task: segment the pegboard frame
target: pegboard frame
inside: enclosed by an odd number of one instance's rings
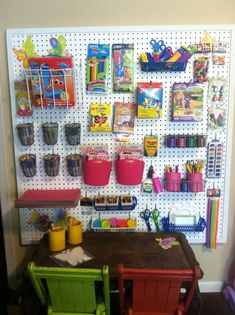
[[[211,25],[209,26],[182,26],[120,27],[104,27],[92,28],[88,27],[82,28],[15,29],[7,30],[8,63],[11,101],[13,131],[14,139],[15,157],[17,181],[17,187],[19,196],[26,189],[33,186],[34,178],[25,181],[22,177],[21,171],[18,166],[18,156],[23,152],[19,148],[19,142],[15,130],[15,124],[20,122],[20,118],[16,118],[15,103],[14,81],[19,74],[15,67],[16,60],[12,52],[13,44],[12,40],[14,36],[18,36],[24,40],[27,34],[33,34],[39,38],[45,36],[51,37],[61,34],[76,34],[81,41],[85,41],[82,52],[78,54],[83,61],[86,57],[87,43],[96,42],[99,38],[101,42],[117,43],[106,38],[113,34],[120,39],[131,42],[136,39],[137,32],[143,36],[145,47],[151,52],[151,47],[146,43],[157,34],[161,33],[166,35],[170,32],[177,33],[182,45],[186,39],[185,34],[187,33],[189,37],[196,33],[201,37],[204,30],[215,32],[230,32],[230,64],[228,76],[229,82],[227,100],[228,104],[226,136],[226,146],[224,162],[226,161],[226,167],[223,168],[224,179],[222,183],[221,191],[223,196],[219,220],[221,225],[218,241],[222,243],[226,242],[227,234],[229,195],[229,190],[231,163],[232,131],[234,84],[234,50],[234,25],[226,25],[216,26]],[[167,215],[167,206],[162,204],[168,202],[174,204],[174,200],[179,201],[183,197],[185,201],[189,200],[195,202],[200,198],[199,194],[168,193],[166,199],[154,195],[150,197],[142,194],[139,187],[128,187],[119,185],[113,190],[114,186],[97,188],[85,186],[81,180],[79,184],[88,194],[94,195],[98,193],[103,194],[115,193],[120,194],[127,192],[138,195],[143,201],[142,206],[147,203],[152,207],[156,203],[159,208],[164,207],[161,216]],[[140,65],[136,62],[140,51],[144,51],[142,45],[139,49],[135,49],[135,82],[154,80],[163,82],[163,85],[171,79],[171,75],[180,80],[177,82],[188,82],[188,74],[193,71],[189,64],[187,71],[177,76],[171,73],[163,73],[162,77],[154,73],[144,73],[140,72]],[[79,108],[84,105],[85,99],[85,107],[92,102],[100,102],[101,95],[86,95],[84,75],[85,71],[85,63],[78,63],[74,65],[82,75],[82,81],[79,76],[76,85],[79,106],[73,110],[76,115],[79,115]],[[25,228],[25,218],[22,218],[22,214],[27,212],[29,217],[32,209],[20,209],[21,219],[21,235],[23,244],[28,244],[34,242],[35,230],[33,229],[28,233]],[[40,134],[40,120],[44,122],[45,110],[47,116],[53,116],[56,110],[44,109],[43,113],[37,113],[36,129],[39,136],[37,145],[43,146]],[[36,188],[44,188],[46,184],[47,189],[60,188],[60,177],[55,180],[49,179],[42,176],[41,180],[45,181],[44,183],[38,182]],[[109,94],[101,99],[113,104],[116,100],[135,101],[135,95],[123,95],[117,94],[109,96]],[[187,236],[191,243],[205,243],[204,233],[199,234],[191,233]],[[168,103],[164,108],[163,115],[168,121],[170,113],[168,109],[170,91],[164,90],[164,97],[163,106]],[[172,159],[170,163],[174,162],[173,156],[179,154],[177,149],[170,151],[160,143],[160,154],[165,154]],[[78,183],[76,179],[69,177],[63,172],[63,177],[66,183],[70,187],[77,187]],[[89,216],[92,212],[87,210],[87,215],[84,215],[81,209],[73,209],[72,213],[81,214],[87,227],[89,223]],[[82,137],[88,137],[89,144],[96,143],[97,139],[96,134],[92,136],[87,133],[86,129],[83,129]],[[163,121],[148,120],[149,125],[154,125],[161,129],[163,124]],[[150,164],[150,159],[145,159],[146,164],[143,178],[145,177],[147,168]],[[108,135],[103,135],[103,142],[114,140]],[[192,155],[196,153],[196,149],[188,149],[185,153]],[[146,230],[144,224],[138,220],[138,227],[142,230]],[[64,145],[63,132],[60,129],[60,143]],[[136,129],[140,128],[142,120],[136,120]],[[38,166],[40,174],[44,173],[42,163]],[[162,170],[157,167],[157,174],[162,177]],[[78,49],[78,42],[73,42],[74,50]],[[58,117],[62,120],[66,118],[65,112]],[[110,147],[110,152],[114,153],[114,144],[112,143]],[[148,126],[146,129],[146,135],[153,128]],[[112,184],[115,180],[112,172],[110,181]],[[210,180],[210,189],[213,184],[219,182]],[[36,236],[39,240],[42,235],[38,231]],[[196,157],[206,156],[203,148],[201,155]],[[152,162],[154,166],[158,162],[158,158]],[[68,154],[73,152],[66,147],[66,151]],[[48,152],[48,147],[43,149],[43,153]],[[136,215],[143,209],[139,206]],[[175,50],[179,46],[176,41],[174,48]],[[49,49],[49,41],[47,41],[47,52]],[[157,134],[161,137],[164,135],[161,132]],[[23,121],[31,122],[28,118]],[[191,130],[190,124],[186,127]],[[111,84],[111,76],[108,83]],[[176,134],[180,133],[178,128]],[[168,122],[171,126],[174,123]]]

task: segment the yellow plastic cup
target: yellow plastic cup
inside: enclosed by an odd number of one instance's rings
[[[49,248],[50,251],[60,251],[65,249],[65,228],[63,227],[56,227],[52,229],[51,228],[48,232]]]
[[[73,221],[71,225],[70,223],[68,226],[68,236],[67,241],[68,243],[73,245],[78,244],[82,242],[82,222],[77,220],[75,221]]]

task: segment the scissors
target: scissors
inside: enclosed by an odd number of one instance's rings
[[[160,230],[158,219],[160,215],[160,213],[157,209],[155,205],[155,209],[152,210],[150,214],[151,219],[153,220],[156,228],[156,232],[159,232]]]
[[[150,42],[151,45],[153,49],[154,53],[159,53],[165,50],[166,49],[166,45],[165,45],[163,40],[156,41],[155,39],[151,39]]]
[[[148,211],[147,207],[144,211],[140,212],[140,216],[145,222],[147,226],[148,231],[150,232],[152,230],[150,224],[149,220],[151,215],[151,213],[149,209]]]

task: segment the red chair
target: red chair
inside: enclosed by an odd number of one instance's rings
[[[118,276],[119,298],[121,314],[130,315],[179,315],[186,314],[194,295],[198,279],[201,274],[199,265],[195,266],[194,270],[161,270],[157,269],[151,270],[141,269],[125,268],[121,263],[118,267]],[[181,293],[181,288],[187,288],[184,294]]]

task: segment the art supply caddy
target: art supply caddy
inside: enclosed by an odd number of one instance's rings
[[[122,30],[90,30],[89,35],[81,29],[64,29],[63,33],[46,29],[41,35],[39,30],[30,29],[23,34],[18,30],[9,30],[7,35],[9,55],[11,91],[14,96],[11,100],[12,105],[17,185],[19,193],[32,189],[63,189],[80,188],[82,200],[85,196],[93,201],[67,209],[68,214],[81,220],[83,229],[122,231],[148,231],[146,224],[139,214],[147,209],[156,209],[155,223],[150,220],[151,233],[156,223],[160,230],[185,232],[189,242],[205,243],[208,217],[213,236],[213,244],[207,236],[207,246],[215,247],[215,234],[217,242],[223,242],[226,234],[223,222],[227,212],[227,198],[222,190],[216,210],[217,219],[217,233],[213,229],[213,202],[208,204],[207,189],[214,185],[219,188],[229,185],[225,176],[229,163],[229,135],[231,109],[228,83],[232,49],[229,45],[231,31],[211,27],[209,31],[188,29],[181,31],[173,26],[171,31],[160,28],[154,31]],[[33,208],[20,208],[22,244],[37,242],[44,234],[38,229],[37,220],[55,217],[56,208],[38,208],[36,216]],[[190,169],[198,160],[205,161],[203,170]],[[18,53],[22,49],[29,58],[21,61]],[[193,212],[173,213],[176,208],[180,210],[193,208]],[[221,38],[225,48],[221,51],[215,48]],[[223,58],[223,64],[215,63],[219,56]],[[123,196],[132,201],[122,203]]]

